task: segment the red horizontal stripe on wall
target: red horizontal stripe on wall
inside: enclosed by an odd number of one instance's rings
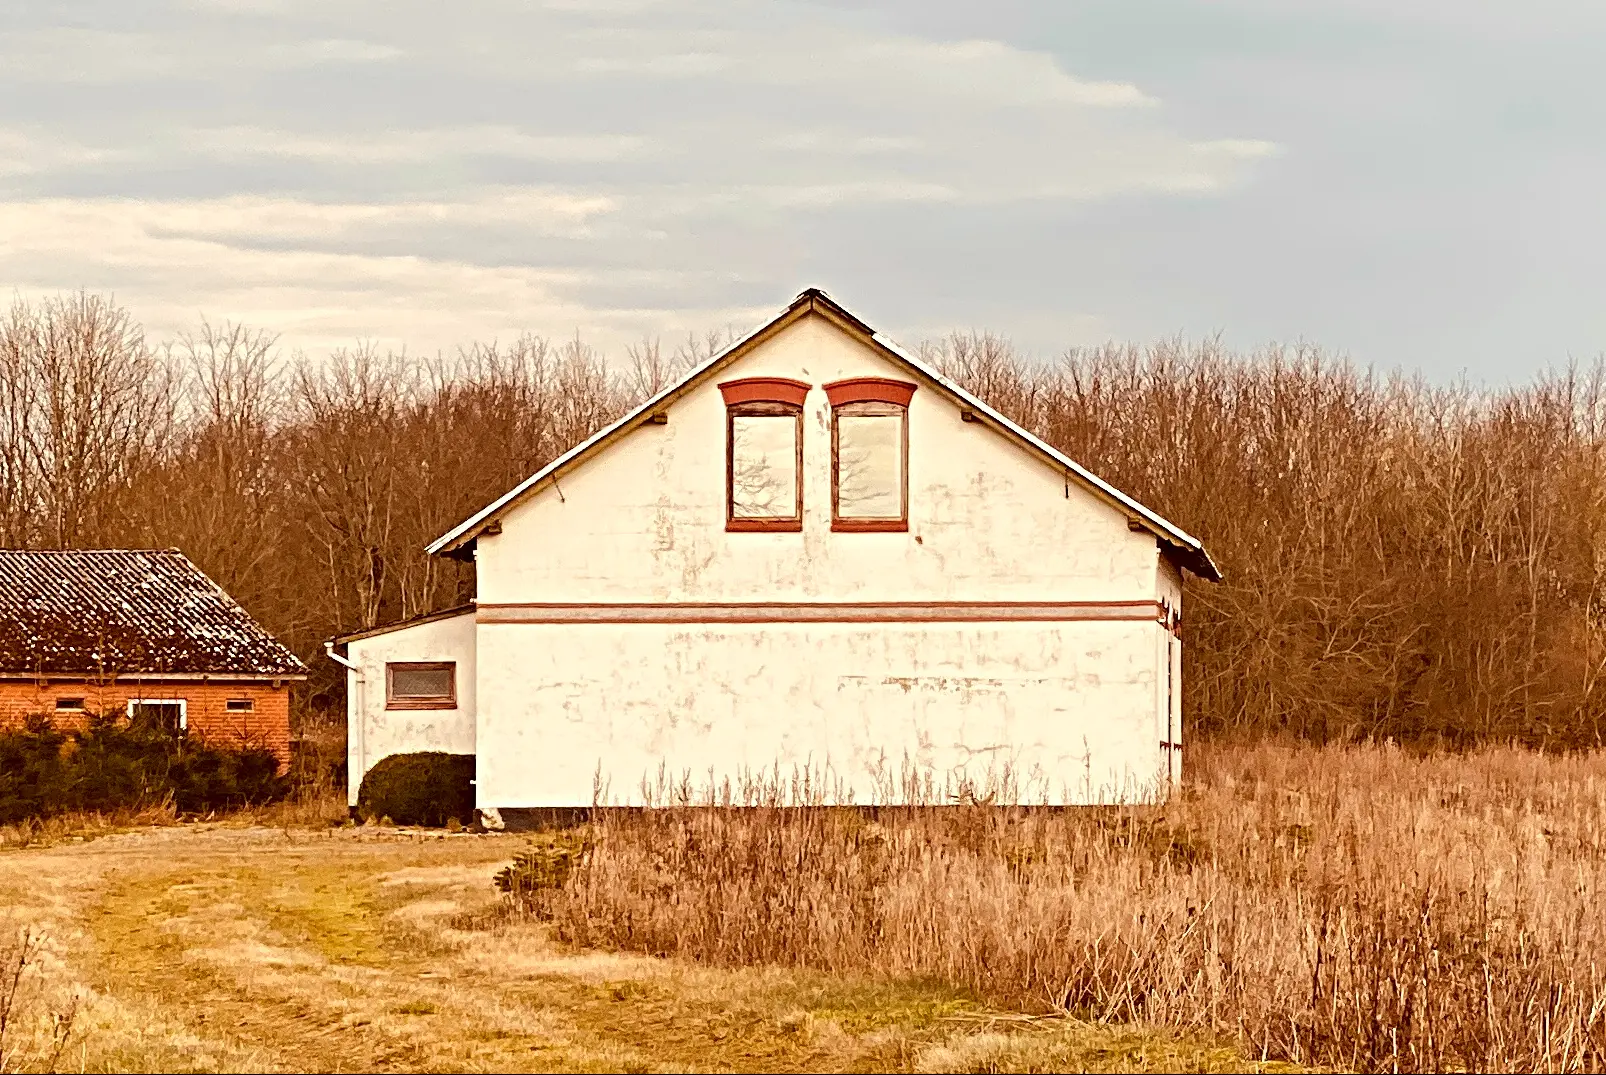
[[[913,602],[860,603],[560,603],[480,604],[477,611],[478,622],[516,624],[646,623],[867,623],[1161,621],[1165,610],[1155,601],[1123,601],[1119,602]]]

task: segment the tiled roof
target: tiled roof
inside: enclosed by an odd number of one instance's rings
[[[225,592],[177,550],[0,550],[0,673],[223,674],[302,676],[308,671],[301,661],[268,633]]]

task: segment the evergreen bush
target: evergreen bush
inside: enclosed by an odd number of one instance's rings
[[[475,805],[475,756],[432,751],[392,755],[381,760],[365,776],[359,791],[358,815],[367,822],[388,819],[395,824],[440,827],[453,820],[466,824],[473,820]]]
[[[278,774],[278,758],[263,748],[225,748],[178,737],[151,722],[127,719],[121,710],[87,714],[83,728],[57,730],[45,716],[30,717],[23,729],[0,732],[0,822],[5,824],[77,810],[107,812],[119,809],[138,809],[170,800],[180,813],[202,813],[272,802],[286,795],[289,783]]]

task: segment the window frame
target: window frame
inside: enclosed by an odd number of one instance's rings
[[[725,528],[727,532],[801,532],[804,506],[804,401],[812,386],[805,382],[779,377],[751,377],[718,384],[726,406],[725,499]],[[734,463],[734,427],[736,418],[749,416],[768,417],[794,417],[795,471],[794,513],[790,516],[754,517],[735,516]]]
[[[87,696],[58,696],[54,699],[53,712],[78,714],[87,712]]]
[[[853,533],[882,532],[907,532],[909,527],[910,492],[909,487],[909,405],[917,386],[913,383],[878,377],[864,377],[835,381],[824,386],[831,406],[831,479],[832,531]],[[842,515],[840,503],[840,475],[839,418],[845,416],[895,416],[901,419],[900,471],[901,483],[901,508],[899,517],[855,517]]]
[[[385,662],[386,710],[420,711],[457,709],[457,661],[409,661]],[[448,671],[450,675],[450,691],[449,695],[397,697],[394,686],[394,674],[397,669],[412,671]]]
[[[187,738],[188,728],[187,714],[188,704],[187,699],[179,698],[144,697],[131,697],[127,699],[126,717],[131,721],[135,718],[134,708],[138,705],[177,705],[179,710],[179,717],[177,733],[177,738]]]
[[[250,697],[234,697],[225,699],[225,713],[255,713],[255,699]]]

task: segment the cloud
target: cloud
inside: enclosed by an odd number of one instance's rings
[[[822,225],[858,212],[963,214],[1022,204],[1085,204],[1118,197],[1210,197],[1235,188],[1280,148],[1248,131],[1210,139],[1174,129],[1161,99],[1129,80],[1080,77],[1048,53],[973,36],[943,41],[890,30],[856,14],[800,4],[678,1],[606,4],[489,2],[448,11],[420,0],[359,0],[338,5],[188,4],[126,26],[37,24],[0,39],[0,92],[37,100],[37,122],[0,134],[0,276],[25,290],[112,286],[154,324],[181,324],[181,311],[254,319],[303,346],[326,346],[340,331],[433,346],[518,325],[591,326],[615,339],[678,321],[666,309],[722,318],[795,291],[801,269],[826,257]],[[80,83],[98,83],[96,109],[52,105]]]
[[[81,144],[69,139],[65,139],[40,129],[0,129],[0,178],[46,174],[54,171],[112,162],[125,155],[119,150]]]
[[[402,58],[407,52],[394,46],[359,40],[331,38],[305,40],[270,47],[263,55],[279,58],[288,65],[338,63],[365,63],[382,62]]]
[[[289,130],[247,126],[193,129],[184,136],[187,150],[198,155],[222,159],[259,158],[369,164],[419,163],[473,156],[535,161],[617,161],[642,154],[650,144],[646,138],[624,135],[541,135],[525,133],[510,125],[474,125],[470,126],[371,133],[311,135]]]
[[[323,227],[346,231],[455,210],[460,218],[496,210],[495,198],[472,207],[422,207],[316,206],[255,200],[158,204],[113,201],[58,200],[0,205],[0,276],[17,279],[25,265],[30,279],[17,293],[32,298],[81,287],[109,291],[139,314],[154,339],[174,335],[205,317],[237,319],[278,332],[286,345],[321,353],[366,338],[386,346],[430,352],[477,339],[504,338],[526,330],[559,334],[578,329],[593,343],[616,352],[649,332],[673,335],[729,323],[746,326],[759,317],[758,309],[726,305],[673,310],[642,305],[599,311],[571,298],[578,285],[603,282],[606,271],[514,265],[489,267],[442,257],[356,253],[288,246],[247,246],[234,241],[242,232],[259,241],[269,236],[293,240]],[[652,281],[641,273],[623,273],[620,282],[650,293]],[[586,208],[560,205],[559,217]],[[94,259],[79,258],[74,251],[93,249]]]

